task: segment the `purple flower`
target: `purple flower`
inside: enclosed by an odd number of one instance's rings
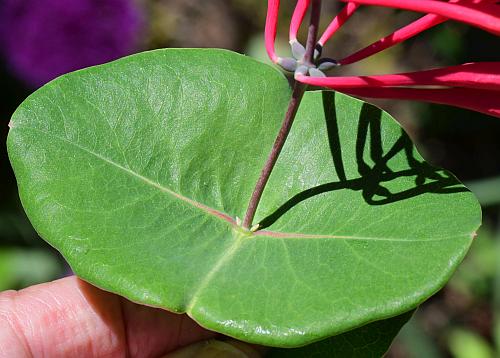
[[[39,86],[62,74],[89,66],[107,62],[135,51],[143,21],[141,10],[133,0],[3,0],[0,6],[0,50],[14,73],[30,85]]]

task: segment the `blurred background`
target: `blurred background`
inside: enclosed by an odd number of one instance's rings
[[[2,97],[0,105],[0,290],[21,288],[67,275],[70,271],[58,253],[38,237],[25,216],[18,197],[15,179],[8,160],[5,144],[9,120],[14,110],[27,96],[45,83],[66,72],[106,62],[134,52],[163,47],[218,47],[230,49],[267,61],[263,41],[266,1],[260,0],[19,0],[0,0],[0,80]],[[483,207],[484,223],[466,259],[448,285],[419,309],[414,317],[398,336],[389,353],[389,357],[435,357],[484,358],[500,356],[500,120],[473,112],[444,106],[422,104],[403,101],[375,101],[398,119],[417,144],[419,150],[428,161],[451,171],[477,195]],[[380,74],[415,70],[474,61],[498,61],[500,57],[500,40],[493,35],[458,23],[445,23],[393,48],[361,62],[336,70],[338,74]],[[325,56],[335,58],[348,55],[421,16],[413,13],[372,7],[360,9],[325,48]],[[289,53],[287,41],[288,25],[294,1],[282,4],[277,52],[285,56]],[[341,6],[335,1],[324,1],[322,23],[323,29]]]

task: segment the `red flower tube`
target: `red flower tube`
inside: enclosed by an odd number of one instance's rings
[[[402,9],[426,13],[431,13],[443,16],[450,19],[466,23],[483,29],[497,35],[500,35],[500,7],[495,0],[462,0],[452,3],[435,0],[349,0],[358,4],[382,6],[387,7]]]
[[[356,62],[373,55],[386,49],[402,42],[428,29],[448,20],[448,19],[442,16],[433,14],[428,14],[406,26],[381,39],[345,58],[339,61],[342,66]]]
[[[275,41],[277,30],[277,24],[280,0],[268,0],[268,6],[266,19],[265,32],[265,45],[268,55],[274,64],[278,62],[278,57],[275,52]]]
[[[467,63],[460,65],[415,72],[370,76],[326,77],[322,71],[334,68],[337,64],[344,65],[358,61],[403,41],[427,29],[450,19],[465,22],[500,35],[500,7],[495,0],[452,0],[448,1],[422,0],[351,0],[331,23],[317,44],[322,46],[356,10],[361,4],[385,6],[429,13],[428,14],[367,47],[337,62],[330,59],[316,59],[313,64],[304,64],[295,56],[297,60],[289,59],[288,63],[274,54],[274,45],[279,0],[269,0],[268,19],[266,26],[266,48],[272,60],[291,72],[295,70],[295,79],[305,84],[325,87],[362,97],[404,99],[430,102],[456,106],[477,111],[500,118],[500,62]],[[290,29],[291,39],[296,43],[296,35],[310,1],[302,0],[297,4]]]
[[[397,74],[370,76],[321,77],[311,77],[298,74],[294,77],[299,81],[311,85],[326,87],[339,90],[346,89],[369,87],[421,86],[436,86],[461,87],[494,90],[498,91],[498,99],[500,103],[500,62],[479,62],[422,71]]]
[[[318,42],[319,45],[323,46],[344,23],[350,18],[359,7],[360,5],[356,4],[352,2],[348,2],[347,4],[332,21],[327,28],[321,37]]]
[[[290,43],[297,41],[297,34],[306,12],[310,4],[310,0],[298,0],[297,4],[293,13],[290,25],[289,33],[289,37]]]
[[[368,87],[345,90],[341,91],[351,95],[372,98],[390,98],[402,100],[411,100],[427,102],[454,106],[479,112],[500,118],[500,91],[482,90],[467,88],[429,89],[395,88],[390,88]]]

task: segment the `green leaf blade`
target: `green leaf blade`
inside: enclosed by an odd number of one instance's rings
[[[303,357],[322,358],[320,357],[359,358],[369,358],[382,357],[388,350],[394,338],[402,327],[405,325],[412,316],[413,312],[409,312],[392,318],[371,323],[364,326],[324,340],[302,347],[291,349],[282,349],[276,348],[269,351],[266,357],[273,358],[286,357],[288,358]]]
[[[8,140],[9,155],[19,183],[21,200],[32,223],[41,236],[61,251],[77,274],[89,282],[138,302],[189,314],[203,326],[251,342],[282,347],[301,346],[362,325],[409,311],[442,287],[465,254],[480,222],[480,209],[474,197],[450,174],[427,165],[414,149],[407,136],[388,114],[351,97],[327,91],[306,93],[291,132],[266,189],[256,217],[263,227],[253,234],[237,226],[236,217],[242,217],[256,181],[286,110],[290,89],[284,77],[273,68],[240,55],[220,50],[159,50],[133,56],[63,76],[31,95],[14,114]]]

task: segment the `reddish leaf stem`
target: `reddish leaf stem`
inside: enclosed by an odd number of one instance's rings
[[[272,171],[288,135],[306,87],[307,86],[299,82],[295,82],[292,95],[284,121],[276,138],[274,144],[270,153],[262,170],[251,197],[243,222],[243,227],[247,229],[251,227],[255,214],[263,192]]]
[[[262,170],[251,197],[242,225],[245,228],[249,229],[252,225],[257,208],[268,180],[284,145],[291,128],[304,93],[307,86],[299,82],[295,82],[292,94],[284,120],[279,132],[276,138],[271,151]],[[306,53],[304,57],[306,63],[312,63],[317,36],[321,6],[321,0],[312,0],[311,18],[310,21],[306,46]]]
[[[308,35],[306,43],[306,51],[303,62],[307,65],[313,65],[314,59],[314,53],[315,47],[317,43],[317,38],[319,23],[321,8],[321,0],[313,0],[311,10],[311,18],[308,31]]]

